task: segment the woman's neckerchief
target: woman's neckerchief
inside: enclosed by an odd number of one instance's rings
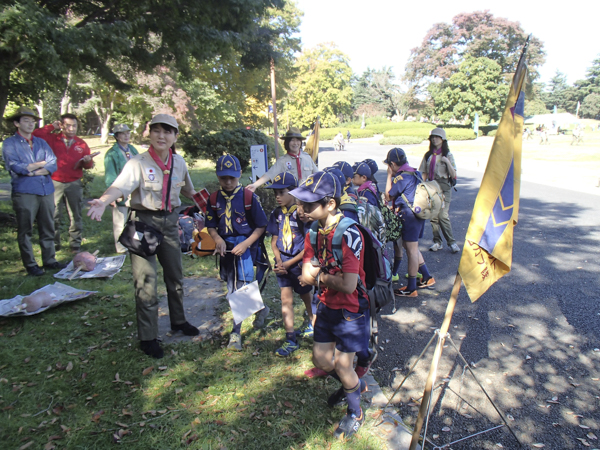
[[[172,211],[170,194],[167,199],[167,192],[170,192],[169,180],[169,176],[171,172],[173,164],[173,160],[172,149],[169,149],[169,153],[166,166],[151,145],[148,151],[149,154],[163,172],[162,191],[162,210]]]
[[[288,155],[294,159],[295,159],[297,167],[298,176],[297,178],[299,183],[301,179],[302,181],[302,175],[301,166],[300,155],[301,149],[298,153],[298,155],[294,155],[290,152],[288,152]]]
[[[430,159],[430,163],[428,173],[428,179],[430,180],[434,180],[435,178],[435,170],[436,160],[438,155],[441,155],[442,151],[441,148],[439,149],[435,149],[432,154]]]

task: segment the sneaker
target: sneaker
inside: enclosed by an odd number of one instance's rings
[[[392,275],[392,282],[396,282],[399,281],[399,277],[400,278],[398,274],[394,274],[396,275]]]
[[[265,325],[265,320],[270,312],[270,308],[269,307],[265,305],[263,309],[259,311],[255,314],[255,318],[253,322],[253,327],[256,328],[263,328]]]
[[[419,271],[416,276],[417,279],[422,279],[423,277],[423,276]],[[407,279],[409,278],[409,274],[407,272],[405,275],[406,280]]]
[[[46,264],[43,266],[45,269],[56,270],[61,270],[67,267],[67,265],[63,263],[55,262],[50,264]]]
[[[171,324],[171,330],[174,331],[182,331],[184,335],[189,336],[195,336],[199,335],[199,330],[195,327],[190,324],[187,321],[182,324],[175,325]]]
[[[334,437],[338,439],[348,439],[352,437],[358,430],[364,421],[364,414],[361,408],[360,417],[357,417],[355,414],[347,415],[341,420],[337,428],[334,432]]]
[[[455,243],[451,245],[450,248],[453,254],[454,253],[458,253],[460,250],[459,246]]]
[[[31,268],[26,268],[28,275],[37,277],[38,276],[42,276],[46,273],[45,272],[41,267],[36,265],[37,266],[29,267]]]
[[[417,280],[417,286],[419,289],[432,287],[433,286],[435,285],[435,279],[432,277],[428,278],[430,279],[424,280]]]
[[[285,357],[289,356],[294,352],[299,349],[299,343],[287,340],[286,340],[282,346],[278,349],[275,352],[276,355],[281,357]]]
[[[327,402],[329,406],[333,408],[333,407],[340,406],[344,404],[346,399],[346,394],[342,385],[341,387],[328,397]],[[361,394],[368,391],[368,387],[367,383],[363,380],[359,380],[360,386]]]
[[[298,332],[298,336],[299,336],[304,339],[308,338],[312,338],[314,335],[314,330],[313,325],[309,323],[305,328]]]
[[[439,243],[434,243],[429,249],[429,251],[434,251],[434,252],[442,249],[444,247]]]
[[[238,351],[242,351],[242,339],[240,334],[238,333],[231,333],[229,343],[227,347]]]
[[[359,379],[363,377],[369,370],[370,368],[377,358],[378,354],[376,350],[371,348],[368,349],[369,355],[369,359],[367,365],[365,366],[357,364],[355,368],[355,372],[359,378]]]
[[[418,293],[417,290],[415,290],[409,291],[406,285],[400,288],[393,291],[396,296],[405,297],[418,297]]]
[[[152,357],[158,359],[162,358],[164,356],[164,352],[158,343],[157,339],[146,341],[141,341],[140,346],[141,350],[147,355]]]

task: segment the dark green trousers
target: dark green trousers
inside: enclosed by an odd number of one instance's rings
[[[138,338],[143,341],[152,340],[158,337],[158,310],[157,281],[157,259],[163,269],[163,279],[166,286],[170,319],[172,325],[179,325],[186,321],[183,304],[183,272],[177,220],[179,215],[175,211],[167,215],[161,215],[160,212],[136,211],[136,215],[139,220],[161,231],[164,235],[164,239],[159,247],[156,255],[146,258],[131,253],[132,269],[134,282],[138,333]]]
[[[13,208],[15,212],[17,223],[17,241],[23,264],[26,269],[30,269],[38,265],[35,258],[31,242],[34,223],[37,220],[39,240],[42,257],[42,263],[46,265],[55,263],[54,226],[54,198],[53,194],[45,195],[25,194],[13,192],[12,197]]]
[[[69,183],[64,183],[53,180],[55,191],[54,197],[55,205],[54,219],[55,223],[55,235],[54,239],[57,246],[60,246],[60,234],[59,229],[61,210],[60,205],[62,201],[65,204],[70,221],[69,234],[69,245],[71,249],[77,250],[81,247],[83,227],[82,216],[83,192],[83,186],[81,180],[77,180]]]

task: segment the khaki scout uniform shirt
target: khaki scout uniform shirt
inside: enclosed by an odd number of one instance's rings
[[[306,180],[310,175],[318,171],[318,169],[310,155],[301,150],[299,155],[301,164],[302,178],[299,180],[296,159],[288,155],[287,153],[276,160],[275,164],[268,170],[266,174],[270,179],[272,181],[279,173],[288,172],[294,175],[298,181],[299,184]]]
[[[441,179],[444,180],[448,180],[450,176],[446,163],[442,162],[441,157],[443,156],[439,155],[436,158],[436,163],[434,171],[435,180]],[[426,160],[423,158],[419,167],[419,171],[423,174],[424,179],[428,177],[429,172],[429,168],[431,156]],[[455,171],[457,171],[455,160],[451,152],[449,152],[447,156],[449,160]]]
[[[131,158],[125,165],[122,171],[112,185],[123,193],[124,197],[131,196],[130,203],[132,209],[157,211],[162,209],[162,197],[163,173],[147,151]],[[170,200],[173,209],[181,205],[180,193],[193,193],[194,189],[185,161],[180,155],[174,154],[173,159]]]

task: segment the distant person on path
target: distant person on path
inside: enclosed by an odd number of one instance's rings
[[[131,132],[129,128],[126,124],[118,124],[113,129],[114,136],[117,142],[106,152],[104,161],[105,173],[105,183],[107,188],[111,186],[123,169],[126,163],[134,156],[138,154],[137,149],[130,144]],[[117,253],[126,253],[127,250],[118,240],[122,232],[129,213],[129,202],[127,198],[121,198],[111,204],[113,221],[113,232],[115,243]]]
[[[84,140],[76,136],[78,127],[78,118],[72,114],[63,114],[60,120],[34,131],[32,135],[44,139],[50,146],[57,158],[57,169],[52,175],[55,191],[54,197],[55,205],[54,217],[55,227],[55,246],[57,251],[61,248],[61,244],[59,227],[60,223],[60,204],[64,202],[70,219],[69,236],[69,246],[73,253],[79,252],[81,247],[83,227],[82,221],[83,185],[81,179],[83,175],[83,169],[91,169],[94,164],[88,145]]]
[[[350,143],[351,135],[350,131],[348,129],[347,134],[347,142]]]
[[[334,144],[335,151],[344,151],[345,142],[341,131],[340,130],[336,136],[335,135],[334,142],[333,140]]]
[[[40,119],[30,108],[20,107],[17,112],[5,120],[12,121],[16,129],[15,135],[4,140],[2,150],[6,168],[9,172],[11,177],[11,196],[17,222],[17,241],[22,261],[27,273],[32,276],[40,276],[45,274],[44,269],[37,264],[33,250],[31,241],[34,223],[37,223],[43,267],[52,270],[62,269],[66,266],[58,262],[55,257],[54,232],[54,186],[51,179],[51,174],[57,170],[56,158],[49,145],[42,139],[32,136],[36,123]]]
[[[305,139],[298,128],[291,127],[281,139],[284,141],[284,147],[288,153],[280,157],[269,169],[265,174],[256,181],[245,188],[254,193],[257,188],[269,181],[273,180],[279,173],[284,172],[290,173],[301,183],[313,173],[317,172],[318,169],[310,155],[301,150],[303,140]]]
[[[418,296],[417,288],[427,288],[435,285],[435,280],[429,272],[418,246],[418,241],[423,235],[425,220],[418,218],[413,212],[408,203],[403,198],[403,194],[408,202],[413,202],[417,186],[419,182],[418,177],[413,174],[418,171],[409,165],[405,152],[399,148],[394,148],[389,151],[385,161],[388,166],[388,176],[386,186],[386,201],[392,201],[393,208],[400,216],[402,224],[402,244],[406,251],[408,263],[408,284],[394,291],[397,296],[414,297]],[[422,278],[417,282],[417,273],[421,274]]]
[[[163,270],[163,278],[166,288],[171,330],[179,331],[188,336],[196,336],[200,331],[186,320],[183,302],[183,276],[182,257],[179,239],[178,216],[177,208],[181,205],[180,194],[192,200],[196,193],[184,159],[176,153],[175,147],[178,131],[178,124],[175,118],[166,114],[158,114],[152,118],[149,127],[150,146],[148,150],[134,157],[126,163],[122,171],[114,182],[99,199],[91,200],[88,215],[93,220],[100,221],[107,206],[118,199],[131,196],[131,208],[135,211],[137,220],[156,229],[164,235],[163,241],[157,248],[156,254],[151,256],[143,256],[131,253],[131,260],[136,306],[137,324],[141,350],[147,355],[158,359],[165,355],[158,341],[158,325],[159,303],[157,292],[157,258]]]
[[[456,165],[453,155],[450,153],[444,129],[436,128],[431,131],[429,139],[430,143],[430,147],[424,156],[419,167],[419,171],[424,175],[424,180],[433,180],[437,182],[442,190],[444,197],[444,206],[440,211],[438,217],[431,217],[431,223],[433,234],[433,245],[428,249],[431,251],[437,251],[442,249],[442,238],[440,234],[440,228],[447,244],[453,253],[458,253],[460,249],[453,235],[451,223],[449,217],[449,211],[452,195],[452,189],[457,178]]]

